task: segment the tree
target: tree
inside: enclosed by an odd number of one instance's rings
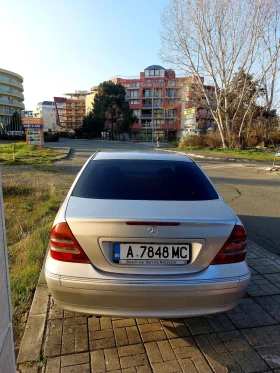
[[[126,92],[124,87],[120,84],[116,84],[110,81],[106,81],[100,84],[99,84],[97,93],[94,98],[93,108],[89,114],[84,119],[82,128],[85,133],[94,134],[100,136],[105,124],[106,119],[110,122],[112,133],[114,129],[119,133],[128,132],[136,119],[132,114],[132,112],[129,108],[129,104],[125,99]]]
[[[231,82],[228,94],[228,115],[232,137],[231,144],[237,148],[242,148],[246,146],[249,140],[249,133],[253,123],[260,115],[260,108],[257,102],[258,98],[263,95],[263,90],[260,86],[259,80],[256,80],[252,74],[246,74],[242,68],[236,73],[235,73]],[[223,120],[225,120],[225,110],[221,110],[223,116]],[[243,126],[239,126],[241,122]]]
[[[237,125],[236,119],[240,106],[244,100],[250,74],[257,73],[256,80],[262,85],[266,75],[278,56],[278,51],[272,48],[270,50],[270,57],[263,66],[263,70],[259,68],[259,57],[262,53],[263,44],[271,30],[278,29],[279,18],[274,16],[279,10],[279,0],[185,0],[172,0],[162,15],[162,21],[163,31],[161,35],[162,41],[161,57],[165,61],[170,63],[186,74],[194,76],[196,80],[196,85],[203,94],[207,105],[218,127],[223,147],[233,146],[233,136],[231,119]],[[234,103],[235,110],[231,105],[230,98],[233,88],[233,77],[241,70],[244,74],[243,86],[239,86],[239,93]],[[238,137],[240,142],[245,121],[256,98],[254,94],[248,102],[243,117],[238,119]],[[213,98],[205,88],[203,76],[209,79],[215,90],[216,106],[212,104]],[[254,93],[258,95],[258,89]]]
[[[230,91],[228,96],[229,108],[229,113],[232,135],[232,143],[237,148],[247,147],[251,139],[251,134],[254,134],[260,141],[264,141],[266,136],[266,130],[267,122],[269,122],[268,129],[271,130],[277,125],[277,117],[276,110],[267,110],[267,108],[261,104],[266,93],[265,87],[251,74],[245,74],[243,70],[239,70],[234,76],[231,85]],[[242,127],[238,124],[243,123]]]
[[[275,1],[279,6],[279,2],[274,0],[266,0],[270,3],[274,3],[272,5],[274,11],[271,15],[271,22],[265,29],[260,40],[260,44],[262,51],[259,55],[259,64],[260,68],[263,73],[263,96],[262,105],[264,109],[263,112],[266,119],[265,121],[264,144],[267,145],[268,139],[269,128],[274,127],[275,121],[274,108],[278,106],[279,108],[279,90],[276,89],[278,81],[279,75],[280,42],[279,33],[280,10],[278,6],[273,6]]]
[[[105,117],[100,117],[94,113],[93,109],[92,111],[88,112],[90,113],[83,119],[83,123],[81,127],[82,132],[88,136],[90,138],[92,138],[101,137],[101,133],[104,129],[104,125]]]
[[[121,106],[117,112],[117,117],[115,129],[115,132],[121,134],[125,133],[129,133],[131,132],[131,128],[133,124],[138,122],[138,118],[137,117],[133,115],[133,111],[129,108],[129,104],[126,100],[122,106]]]
[[[16,111],[12,114],[11,120],[9,126],[9,131],[21,131],[23,130],[22,126],[22,122],[20,114]]]

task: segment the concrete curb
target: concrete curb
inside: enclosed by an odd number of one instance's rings
[[[259,171],[263,171],[267,173],[278,175],[280,175],[280,166],[276,165],[274,169],[275,170],[273,170],[271,165],[265,162],[264,162],[242,158],[243,159],[231,158],[225,158],[211,157],[197,154],[189,153],[181,151],[164,149],[160,148],[156,148],[156,150],[159,150],[163,151],[176,153],[189,156],[189,157],[193,158],[209,160],[213,160],[229,162],[238,162],[249,163],[253,164],[253,167],[257,167],[258,172]]]
[[[189,157],[202,159],[217,160],[229,161],[242,162],[258,162],[258,161],[242,158],[232,158],[214,157],[206,156],[192,153],[188,153],[183,151],[178,150],[171,150],[160,148],[155,149],[163,151],[176,153],[189,156]]]
[[[17,366],[24,364],[28,362],[35,362],[39,361],[40,357],[44,334],[46,322],[50,294],[45,280],[44,271],[44,265],[43,265],[33,299],[24,334],[20,345],[19,352],[17,359]]]

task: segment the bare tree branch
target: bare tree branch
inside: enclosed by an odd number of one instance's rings
[[[276,79],[278,75],[279,68],[278,64],[280,47],[279,36],[279,0],[170,0],[169,4],[162,15],[162,22],[163,30],[161,34],[162,46],[160,54],[161,58],[186,74],[195,76],[199,94],[204,93],[206,104],[217,124],[224,147],[232,143],[232,125],[236,120],[238,111],[244,100],[247,82],[244,78],[244,86],[240,88],[237,104],[232,105],[228,97],[232,91],[232,82],[234,77],[239,71],[243,71],[245,77],[250,74],[256,74],[260,85],[266,89],[266,107],[271,108],[274,97]],[[242,133],[244,124],[258,93],[255,93],[247,103],[247,108],[239,125],[239,138]],[[213,108],[213,98],[205,88],[204,81],[201,76],[209,76],[215,91],[217,107]],[[233,115],[230,119],[229,112],[234,110]]]

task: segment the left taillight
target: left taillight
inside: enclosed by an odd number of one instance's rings
[[[52,228],[50,236],[50,254],[52,258],[57,260],[69,262],[82,263],[89,263],[89,260],[80,246],[73,235],[67,223],[63,222],[57,224]]]
[[[228,239],[225,243],[222,248],[211,263],[211,264],[215,265],[220,264],[228,264],[241,262],[245,260],[246,255],[247,237],[246,232],[243,226],[239,225],[235,225]]]

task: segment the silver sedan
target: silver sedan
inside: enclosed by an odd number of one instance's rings
[[[49,289],[58,306],[67,310],[100,316],[177,318],[218,313],[233,309],[242,298],[250,279],[250,271],[246,263],[246,232],[240,220],[221,197],[209,179],[193,160],[184,155],[166,152],[102,152],[92,155],[78,175],[58,213],[51,231],[49,251],[45,267],[45,274]]]

